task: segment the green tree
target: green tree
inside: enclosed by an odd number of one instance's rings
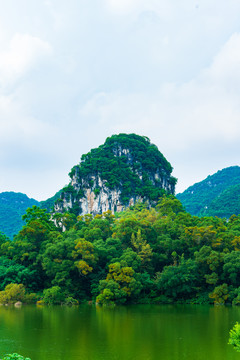
[[[6,286],[4,291],[0,291],[0,303],[3,304],[11,304],[19,301],[24,302],[28,302],[34,299],[35,299],[35,294],[31,294],[29,297],[28,295],[23,284],[15,284],[11,283]]]
[[[76,258],[75,264],[78,269],[80,274],[84,276],[88,275],[89,273],[93,271],[93,267],[91,265],[95,264],[97,257],[96,253],[94,251],[94,246],[91,242],[87,241],[83,238],[79,239],[77,239],[76,242],[75,250],[73,253],[73,257]],[[80,255],[80,259],[77,259],[79,257]]]
[[[58,286],[65,290],[67,290],[72,293],[74,293],[74,289],[77,289],[79,280],[78,272],[74,264],[73,257],[72,255],[75,248],[75,240],[77,236],[76,232],[71,230],[70,232],[59,233],[48,242],[41,256],[41,260],[42,266],[49,280],[49,285]]]
[[[137,253],[141,260],[143,266],[148,262],[152,261],[151,260],[152,254],[152,250],[149,244],[147,244],[146,240],[143,239],[141,235],[141,231],[142,230],[138,229],[136,238],[133,232],[132,234],[131,241],[131,242],[134,249]]]
[[[35,220],[39,220],[43,223],[49,227],[47,228],[54,230],[55,228],[53,221],[51,220],[51,216],[45,209],[41,209],[41,208],[35,205],[32,207],[27,209],[25,214],[22,217],[23,220],[28,224]]]
[[[164,268],[162,272],[157,274],[156,281],[156,286],[160,293],[174,300],[179,300],[184,299],[195,296],[198,285],[198,277],[197,266],[195,262],[191,259],[185,260],[183,258],[178,266],[171,265]]]
[[[34,279],[36,274],[34,270],[32,271],[28,268],[20,264],[15,263],[13,260],[10,260],[5,257],[0,257],[0,290],[3,290],[6,286],[7,285],[11,283],[21,283],[23,284],[30,289],[35,287],[34,283],[35,281]]]
[[[230,331],[229,341],[228,344],[232,345],[236,351],[240,352],[240,325],[237,321],[236,323]]]
[[[229,292],[227,284],[223,284],[216,287],[215,288],[212,293],[209,294],[209,297],[214,300],[214,304],[217,305],[221,305],[225,304],[226,301],[229,297]]]
[[[54,286],[52,287],[44,290],[43,295],[42,302],[48,305],[52,305],[56,304],[58,305],[63,303],[65,298],[65,296],[62,290],[59,286]]]
[[[240,252],[238,251],[232,251],[231,253],[227,254],[224,256],[223,275],[226,282],[235,286],[239,285],[240,279]]]
[[[138,283],[134,277],[134,270],[130,267],[123,267],[119,262],[109,265],[109,272],[105,280],[100,281],[99,290],[100,288],[100,294],[97,298],[97,303],[103,304],[109,302],[113,302],[118,304],[124,303],[130,298],[132,294],[138,292],[140,283]]]

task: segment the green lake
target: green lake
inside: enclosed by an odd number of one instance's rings
[[[17,352],[34,360],[144,360],[193,360],[230,360],[240,359],[240,353],[235,352],[231,346],[227,344],[230,330],[236,321],[240,321],[240,307],[173,305],[160,306],[154,305],[140,305],[110,308],[105,308],[85,305],[77,307],[47,307],[25,306],[21,308],[8,307],[0,306],[0,358],[6,353]]]

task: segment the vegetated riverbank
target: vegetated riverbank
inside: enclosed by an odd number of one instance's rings
[[[203,304],[209,303],[222,304],[227,303],[240,304],[240,217],[234,215],[228,220],[215,217],[197,217],[185,212],[180,202],[172,196],[161,198],[156,208],[149,209],[143,204],[139,204],[135,207],[113,216],[109,210],[102,215],[77,217],[73,213],[55,214],[53,223],[51,215],[36,207],[28,209],[25,218],[26,224],[13,241],[8,241],[5,237],[1,237],[0,260],[0,303],[17,302],[15,301],[32,302],[40,301],[45,304],[58,304],[65,303],[74,304],[89,301],[97,302],[98,304],[173,303],[177,302]],[[15,285],[23,284],[20,290]],[[9,284],[16,284],[8,288]]]

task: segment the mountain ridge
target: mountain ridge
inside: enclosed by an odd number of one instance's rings
[[[7,236],[12,239],[15,234],[17,234],[24,224],[22,220],[22,215],[24,215],[27,208],[35,205],[39,206],[39,202],[37,200],[30,198],[25,194],[18,192],[7,191],[0,193],[0,231],[4,233]]]
[[[189,212],[193,215],[200,216],[213,216],[226,217],[228,218],[235,213],[240,213],[240,202],[235,201],[235,205],[231,206],[233,200],[239,197],[240,201],[240,195],[238,195],[240,189],[238,185],[240,185],[240,166],[231,166],[220,170],[201,181],[196,183],[189,187],[182,193],[175,195],[182,203],[188,212]],[[221,206],[221,202],[224,196],[224,205]],[[228,210],[230,206],[231,210]]]

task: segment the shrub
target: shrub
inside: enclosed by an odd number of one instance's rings
[[[11,283],[6,286],[4,291],[0,291],[0,303],[3,304],[10,304],[14,303],[18,301],[29,303],[37,301],[36,300],[37,295],[33,293],[29,294],[26,293],[25,288],[23,284],[17,284]]]
[[[229,341],[228,344],[232,345],[236,351],[240,352],[240,324],[237,322],[234,326],[230,331]]]
[[[23,356],[16,353],[11,353],[13,354],[6,354],[3,358],[2,360],[31,360],[30,358],[26,357],[26,358]]]
[[[61,288],[58,286],[53,286],[53,287],[46,289],[43,292],[43,303],[48,304],[46,305],[61,304],[64,302],[64,295]]]
[[[227,284],[223,284],[214,288],[213,292],[209,294],[209,297],[212,299],[214,299],[214,304],[216,305],[220,305],[225,304],[225,303],[229,296],[228,292],[228,288]]]
[[[64,305],[72,306],[74,305],[78,305],[79,303],[77,300],[70,296],[68,296],[64,301]]]

